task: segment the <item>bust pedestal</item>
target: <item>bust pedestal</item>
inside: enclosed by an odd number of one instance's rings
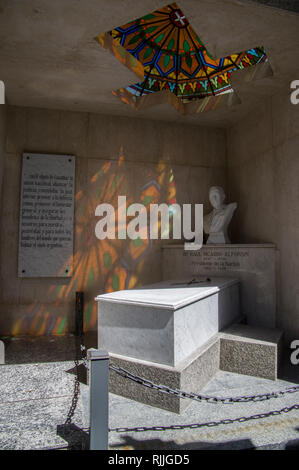
[[[214,276],[240,279],[241,307],[241,313],[245,315],[249,324],[253,326],[275,328],[276,310],[276,281],[275,277],[276,257],[275,244],[219,244],[217,245],[205,245],[198,251],[184,251],[184,245],[164,245],[162,249],[163,279],[175,279],[198,276]]]

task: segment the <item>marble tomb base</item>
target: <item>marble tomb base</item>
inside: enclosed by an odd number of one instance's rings
[[[244,324],[234,324],[217,334],[177,367],[172,367],[112,354],[110,356],[110,363],[127,370],[137,376],[146,378],[156,384],[161,384],[173,389],[178,389],[188,392],[202,393],[202,389],[214,376],[220,370],[269,379],[270,380],[277,380],[282,346],[282,332],[276,329],[254,328]],[[191,405],[191,400],[163,393],[143,386],[119,375],[114,371],[110,371],[109,387],[111,392],[139,402],[180,414]]]
[[[147,361],[138,360],[114,354],[110,354],[110,364],[123,368],[140,377],[144,377],[156,384],[161,384],[173,389],[178,389],[189,392],[199,392],[213,377],[219,369],[220,345],[217,335],[196,351],[186,360],[181,362],[178,366],[174,367],[159,364]],[[160,392],[141,385],[119,375],[111,369],[110,374],[109,389],[111,393],[135,400],[139,402],[180,414],[191,404],[191,400],[179,398],[175,396]]]
[[[212,378],[219,369],[276,380],[277,375],[282,332],[271,328],[256,328],[240,323],[244,318],[241,314],[239,304],[239,284],[237,280],[212,277],[209,281],[204,278],[196,278],[197,283],[188,284],[184,281],[168,281],[137,289],[115,292],[98,296],[98,347],[109,352],[111,365],[120,367],[137,376],[146,378],[156,384],[161,384],[173,389],[178,389],[188,392],[200,393],[203,388]],[[167,394],[146,387],[121,376],[111,369],[109,386],[111,392],[149,405],[177,413],[181,413],[191,404],[191,400]]]

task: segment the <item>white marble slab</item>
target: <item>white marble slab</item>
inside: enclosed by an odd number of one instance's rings
[[[124,290],[98,296],[96,300],[112,302],[118,302],[122,304],[141,305],[153,306],[161,308],[172,309],[177,309],[216,293],[222,289],[230,286],[236,283],[235,279],[219,278],[210,282],[206,282],[205,278],[195,278],[194,282],[189,285],[190,279],[175,281],[166,281],[147,286],[143,288]]]
[[[99,348],[106,349],[109,353],[116,354],[166,365],[176,366],[212,338],[215,334],[235,321],[240,314],[239,303],[239,284],[237,280],[221,278],[211,278],[211,282],[206,282],[204,278],[196,278],[200,283],[186,284],[191,280],[172,281],[159,283],[141,288],[115,292],[98,296],[98,332]]]
[[[228,244],[226,245],[205,245],[198,251],[191,252],[185,251],[183,245],[164,245],[162,251],[163,279],[178,279],[184,276],[225,276],[240,279],[240,294],[242,314],[246,316],[249,325],[260,327],[274,328],[276,324],[276,251],[275,244]]]

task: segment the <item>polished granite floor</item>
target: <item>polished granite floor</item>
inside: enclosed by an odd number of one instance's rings
[[[74,395],[75,374],[74,359],[76,355],[76,339],[73,335],[65,337],[13,338],[3,338],[6,348],[6,364],[0,367],[0,449],[81,449],[88,448],[89,433],[88,396],[89,391],[86,382],[86,369],[80,365],[80,393],[71,426],[65,423]],[[137,432],[128,430],[120,432],[110,431],[109,436],[109,449],[152,449],[156,450],[169,449],[299,449],[299,410],[294,410],[288,413],[252,420],[242,423],[222,424],[218,426],[193,429],[187,428],[178,430],[150,431]],[[242,403],[231,405],[220,405],[193,402],[181,416],[111,394],[109,401],[109,414],[110,428],[144,426],[169,426],[175,424],[205,423],[224,419],[242,417],[279,410],[299,403],[299,392],[282,397],[257,403]],[[281,390],[299,383],[299,366],[291,366],[286,350],[284,366],[282,367],[280,379],[276,382],[219,371],[204,389],[204,393],[219,396],[234,396],[255,394]],[[86,347],[96,347],[96,336],[90,335],[85,337]]]

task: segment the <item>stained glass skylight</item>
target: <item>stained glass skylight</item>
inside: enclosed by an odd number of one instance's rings
[[[99,41],[105,48],[109,49],[133,70],[142,76],[142,80],[127,87],[113,92],[124,101],[136,108],[149,102],[148,97],[158,92],[167,91],[174,95],[168,98],[177,109],[184,113],[184,104],[204,99],[206,104],[210,101],[206,98],[215,98],[224,94],[233,93],[231,78],[232,72],[262,63],[267,62],[267,56],[262,46],[253,48],[218,59],[214,59],[191,26],[188,20],[176,3],[172,3],[151,13],[102,35],[98,36]],[[143,68],[143,75],[141,75],[140,64]],[[155,99],[152,104],[160,101]]]

